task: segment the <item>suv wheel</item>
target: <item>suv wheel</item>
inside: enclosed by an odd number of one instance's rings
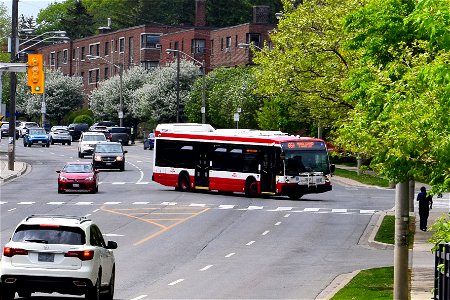
[[[104,296],[104,299],[107,300],[113,300],[114,295],[115,281],[115,269],[113,269],[112,272],[110,282],[108,287],[107,288],[107,292]]]
[[[101,276],[99,272],[99,274],[97,280],[94,286],[89,289],[85,296],[85,299],[90,300],[100,300],[100,290]]]
[[[13,300],[15,296],[15,294],[14,290],[9,289],[5,287],[4,286],[1,290],[1,299],[4,300]]]

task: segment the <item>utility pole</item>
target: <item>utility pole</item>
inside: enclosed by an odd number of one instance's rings
[[[394,260],[394,292],[393,299],[402,300],[408,300],[409,294],[408,265],[408,238],[407,240],[409,221],[409,181],[406,181],[397,183],[396,187],[395,204],[395,237]]]
[[[177,62],[177,66],[176,85],[176,102],[177,100],[176,109],[176,122],[179,123],[180,119],[180,51],[176,51]]]
[[[14,170],[15,156],[15,138],[16,124],[15,120],[16,104],[16,93],[17,77],[16,72],[10,72],[10,93],[9,112],[10,116],[9,117],[8,158],[8,170]],[[11,34],[12,32],[11,41],[11,58],[10,60],[13,64],[16,60],[16,54],[18,49],[16,49],[17,44],[18,32],[18,4],[19,0],[12,0],[12,27]]]

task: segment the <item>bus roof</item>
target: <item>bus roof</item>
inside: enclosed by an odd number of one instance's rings
[[[286,142],[303,142],[307,141],[316,142],[324,142],[323,140],[310,137],[302,137],[289,135],[280,131],[269,131],[246,129],[215,129],[209,124],[186,123],[184,124],[162,124],[158,125],[155,131],[155,138],[163,138],[189,140],[200,140],[204,142],[212,141],[238,143],[261,144],[269,145],[272,144],[280,144]],[[208,128],[213,130],[207,130]]]

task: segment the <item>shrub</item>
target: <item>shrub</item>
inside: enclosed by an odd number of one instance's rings
[[[73,123],[87,123],[88,125],[92,125],[94,123],[94,119],[91,116],[87,115],[80,115],[76,117],[75,117],[73,121]]]

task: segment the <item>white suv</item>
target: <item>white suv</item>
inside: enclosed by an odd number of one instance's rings
[[[91,155],[93,152],[96,143],[104,141],[107,141],[105,136],[104,133],[98,132],[83,132],[80,138],[80,140],[78,146],[78,156],[79,158],[83,158],[85,154]]]
[[[53,215],[31,215],[22,221],[16,228],[11,239],[4,247],[0,268],[1,282],[1,300],[7,300],[14,299],[16,291],[20,297],[30,297],[34,292],[49,293],[57,292],[62,294],[81,295],[85,294],[87,299],[100,299],[100,295],[106,299],[113,300],[115,277],[115,261],[112,249],[117,249],[117,243],[112,241],[105,242],[98,226],[91,220],[84,217]]]

